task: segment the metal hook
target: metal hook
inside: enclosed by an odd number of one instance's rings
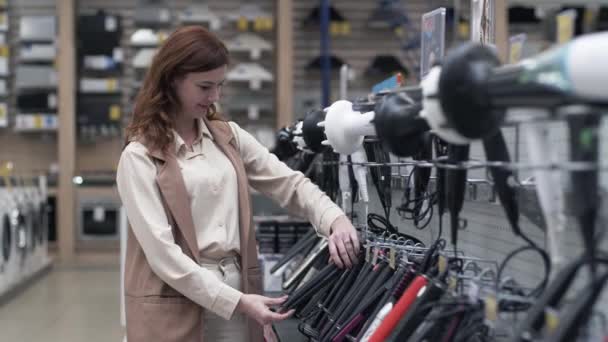
[[[463,269],[463,273],[469,270],[470,270],[471,266],[474,268],[472,270],[476,277],[478,275],[481,270],[481,268],[475,261],[471,260],[467,260],[464,264]]]

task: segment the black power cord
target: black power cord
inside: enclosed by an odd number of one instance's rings
[[[391,167],[384,165],[390,162],[390,155],[383,147],[381,141],[367,141],[363,144],[368,162],[377,163],[383,165],[378,167],[371,167],[370,172],[372,180],[377,192],[379,200],[384,210],[385,219],[390,223],[390,213],[392,205],[391,176]]]
[[[418,167],[415,166],[406,179],[406,184],[402,201],[402,204],[396,208],[397,211],[402,218],[414,221],[414,227],[421,230],[428,226],[432,218],[434,211],[433,207],[437,202],[437,192],[430,193],[426,191],[422,193],[422,196],[416,196],[412,199],[412,193],[411,178]],[[425,202],[427,203],[425,208]]]

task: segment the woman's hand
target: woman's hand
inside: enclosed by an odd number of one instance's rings
[[[287,296],[277,298],[273,298],[252,294],[243,294],[236,308],[236,310],[253,319],[263,326],[270,323],[287,319],[294,313],[294,309],[284,313],[277,313],[270,310],[270,306],[279,305],[287,300]]]
[[[329,247],[331,259],[338,267],[342,268],[345,266],[350,268],[355,264],[358,259],[357,257],[360,248],[359,241],[356,230],[350,221],[346,216],[341,216],[332,223],[329,238]]]

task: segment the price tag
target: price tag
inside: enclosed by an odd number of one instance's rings
[[[0,127],[8,127],[8,117],[6,111],[6,106],[2,105],[1,107],[0,105]]]
[[[377,264],[379,253],[379,248],[375,248],[373,251],[373,253],[372,264],[375,265]]]
[[[5,57],[9,57],[9,47],[7,45],[3,45],[1,46],[0,47],[0,56]]]
[[[469,36],[470,38],[470,27],[468,22],[459,22],[458,27],[458,34],[461,39],[467,39]]]
[[[34,128],[38,129],[42,129],[43,127],[43,116],[40,114],[36,115],[35,115],[33,119],[34,127]]]
[[[247,31],[249,27],[249,23],[247,18],[242,16],[238,18],[237,23],[237,29],[240,31]]]
[[[393,30],[394,34],[399,37],[404,37],[404,31],[402,27],[400,26],[393,28]]]
[[[546,333],[551,334],[556,331],[558,327],[560,322],[560,318],[558,312],[551,308],[549,308],[545,310]]]
[[[273,18],[266,18],[264,27],[267,31],[271,31],[272,30],[274,26],[274,22]]]
[[[341,30],[340,25],[340,23],[336,22],[331,22],[330,25],[330,34],[333,36],[339,35]]]
[[[485,318],[487,323],[491,322],[491,326],[497,320],[498,316],[498,305],[495,296],[491,295],[490,295],[484,299],[484,304]]]
[[[571,40],[574,36],[575,22],[577,14],[575,10],[566,10],[557,15],[557,43],[562,44],[567,42]]]
[[[449,277],[448,283],[448,287],[450,291],[455,291],[457,287],[458,283],[457,278],[453,277]]]
[[[4,164],[0,170],[0,173],[3,178],[5,183],[8,190],[11,190],[12,186],[12,184],[10,178],[12,167],[12,163],[8,162]]]
[[[265,25],[264,18],[259,17],[254,20],[254,24],[253,27],[255,31],[262,31],[265,29]]]
[[[440,254],[438,261],[438,266],[439,272],[440,274],[444,274],[447,270],[447,259],[445,256],[441,255]]]
[[[509,42],[509,58],[508,63],[513,64],[518,63],[521,59],[524,44],[528,36],[524,33],[525,34],[520,34],[510,37]]]
[[[340,26],[340,31],[342,35],[349,35],[351,32],[351,27],[349,22],[345,21],[346,22],[342,22]]]
[[[107,80],[107,90],[110,91],[116,91],[117,87],[117,80],[112,78]]]
[[[110,121],[119,121],[121,116],[121,109],[119,105],[111,105],[109,109],[109,117]]]
[[[393,269],[397,268],[396,267],[396,251],[394,248],[390,248],[389,253],[389,266]]]
[[[45,122],[44,124],[46,128],[52,129],[56,129],[57,127],[57,117],[54,115],[46,115]]]

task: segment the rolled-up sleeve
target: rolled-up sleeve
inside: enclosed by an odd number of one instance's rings
[[[155,182],[156,168],[152,160],[147,155],[145,147],[138,143],[132,142],[125,149],[121,156],[117,171],[117,188],[126,211],[129,222],[136,238],[140,245],[153,272],[166,283],[185,296],[207,309],[226,319],[230,319],[242,295],[241,292],[225,284],[210,271],[202,267],[184,253],[175,242],[172,230],[162,204],[159,190]]]
[[[330,233],[331,224],[344,213],[332,200],[302,173],[291,169],[271,153],[250,134],[241,128],[236,123],[232,122],[230,124],[236,137],[242,159],[245,165],[249,182],[253,188],[276,201],[279,205],[287,209],[290,214],[309,220],[319,234],[327,237]]]

